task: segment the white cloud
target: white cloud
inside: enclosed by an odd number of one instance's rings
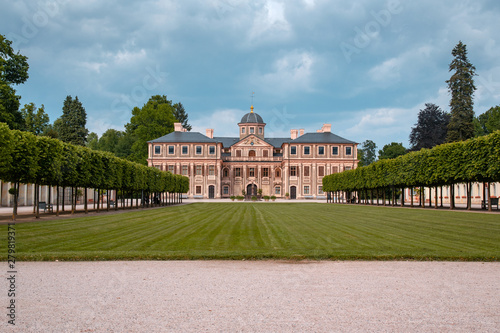
[[[210,128],[214,129],[214,136],[223,137],[238,137],[238,128],[237,123],[239,123],[241,119],[248,111],[237,109],[219,109],[221,110],[216,110],[210,113],[208,112],[202,116],[189,121],[192,126],[192,132],[199,132],[204,135],[206,134],[206,129]]]
[[[268,41],[280,40],[287,39],[290,35],[291,27],[285,16],[285,4],[273,1],[267,1],[261,11],[256,14],[252,26],[249,32],[250,43]]]
[[[309,92],[314,91],[314,66],[318,61],[318,57],[312,53],[308,52],[302,52],[294,51],[276,60],[273,64],[271,72],[263,74],[254,74],[254,77],[250,79],[250,82],[255,82],[260,85],[263,91],[273,95],[284,95],[298,91]]]

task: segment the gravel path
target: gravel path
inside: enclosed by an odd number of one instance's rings
[[[16,329],[7,324],[7,263],[1,273],[3,321],[0,325],[1,332],[500,332],[500,263],[460,262],[372,262],[354,261],[338,262],[230,261],[138,261],[130,262],[17,262],[16,295]]]

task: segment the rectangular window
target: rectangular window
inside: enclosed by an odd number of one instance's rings
[[[210,165],[209,168],[209,175],[213,176],[214,174],[215,176],[215,167],[214,165]]]
[[[188,146],[182,146],[182,154],[186,155],[187,153],[188,155]]]
[[[350,170],[353,168],[350,166],[345,166],[345,170]]]
[[[297,167],[295,166],[291,166],[290,169],[290,176],[297,176]]]
[[[253,134],[254,132],[254,127],[250,127],[250,134]]]
[[[173,165],[169,165],[168,167],[168,171],[172,173],[175,173],[175,166]]]
[[[262,127],[259,127],[259,134],[262,134]]]
[[[154,154],[161,154],[161,146],[156,145],[155,147],[154,145]]]
[[[306,195],[310,194],[309,188],[311,187],[308,186],[304,186],[304,195]]]
[[[196,193],[197,195],[201,194],[201,186],[196,186]]]
[[[351,155],[352,153],[352,147],[346,147],[345,151],[346,153],[346,155]]]
[[[174,154],[175,152],[174,146],[169,146],[168,149],[168,153],[170,154]]]
[[[324,146],[319,146],[318,149],[318,155],[324,155]]]
[[[291,146],[290,154],[292,155],[296,155],[296,146]]]
[[[332,155],[338,155],[338,148],[337,146],[333,146],[332,149]]]
[[[223,189],[223,193],[224,195],[228,195],[229,193],[229,187],[228,186],[224,186]]]
[[[202,146],[196,146],[196,154],[198,155],[202,154]]]
[[[215,154],[215,146],[210,146],[209,149],[209,154],[211,155]]]
[[[196,175],[202,175],[202,166],[200,165],[196,165]]]
[[[310,167],[308,166],[304,166],[304,176],[307,177],[309,176],[309,171]]]
[[[235,173],[235,177],[241,177],[241,168],[236,168],[234,169]]]
[[[323,194],[324,193],[322,189],[322,186],[319,186],[318,189],[318,194]]]
[[[262,171],[262,177],[269,177],[269,169],[267,168],[263,168]]]
[[[255,168],[249,168],[249,177],[255,177]]]
[[[245,127],[242,127],[241,129],[241,133],[244,134],[245,134]]]
[[[319,177],[323,177],[324,175],[324,166],[319,166],[318,169],[318,175]]]
[[[275,194],[280,195],[281,194],[281,190],[280,186],[276,186],[275,189]]]
[[[183,165],[182,168],[182,175],[188,175],[188,167],[187,165]]]
[[[310,147],[308,146],[304,146],[304,155],[309,155],[310,153]]]

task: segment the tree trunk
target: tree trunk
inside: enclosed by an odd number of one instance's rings
[[[65,210],[65,186],[63,186],[62,195],[62,212],[66,211]]]
[[[56,203],[56,216],[59,216],[59,203],[60,199],[59,201],[60,196],[59,191],[59,185],[57,185],[56,190],[57,194]]]

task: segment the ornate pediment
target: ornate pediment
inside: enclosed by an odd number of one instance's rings
[[[258,147],[261,148],[268,147],[272,148],[273,146],[266,142],[262,139],[254,135],[251,135],[244,138],[232,146],[235,148],[235,147],[242,148],[249,148],[253,147],[254,148]]]

